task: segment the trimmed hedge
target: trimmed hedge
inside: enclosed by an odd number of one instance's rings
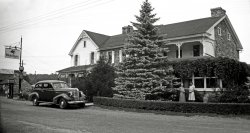
[[[205,113],[226,114],[233,114],[237,115],[250,114],[250,104],[236,103],[193,103],[187,102],[183,103],[177,102],[155,101],[138,100],[124,99],[118,99],[103,97],[95,97],[93,98],[94,104],[99,105],[109,106],[126,108],[141,109],[150,110],[171,111],[175,112],[192,113]]]

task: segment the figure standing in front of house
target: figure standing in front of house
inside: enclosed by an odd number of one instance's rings
[[[185,95],[185,90],[183,86],[183,83],[181,83],[181,85],[179,89],[180,93],[179,100],[179,102],[186,102]]]
[[[191,81],[189,89],[189,95],[188,100],[192,102],[196,101],[195,100],[195,96],[194,91],[195,87],[193,83]]]

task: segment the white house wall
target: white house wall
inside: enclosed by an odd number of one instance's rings
[[[203,45],[205,48],[205,55],[207,55],[215,57],[215,50],[213,42],[209,41],[205,41],[204,40]]]
[[[215,40],[215,36],[214,27],[211,28],[206,32],[210,34],[209,38],[213,40]]]
[[[95,52],[94,61],[95,63],[98,58],[98,55],[97,48],[93,41],[90,39],[86,37],[80,40],[72,53],[73,56],[71,56],[71,66],[74,66],[74,59],[75,55],[78,55],[79,56],[79,60],[78,65],[89,65],[90,63],[90,56],[91,52]],[[86,41],[86,47],[84,47],[84,41]]]

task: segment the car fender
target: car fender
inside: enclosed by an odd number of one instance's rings
[[[34,96],[38,97],[39,100],[39,94],[37,92],[33,92],[29,94],[29,100],[31,101]]]
[[[68,95],[63,93],[64,94],[60,94],[54,97],[53,99],[53,103],[56,104],[57,104],[59,99],[62,98],[67,99],[65,100],[70,100],[71,99]]]

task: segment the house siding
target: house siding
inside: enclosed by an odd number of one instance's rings
[[[225,21],[220,22],[215,28],[214,33],[215,31],[215,43],[216,41],[215,50],[215,56],[218,57],[226,57],[239,60],[239,55],[237,50],[237,46],[234,39],[232,35],[234,34],[230,33],[231,34],[231,38],[229,41],[227,38],[227,34],[229,30],[227,26]],[[221,35],[218,34],[218,27],[222,28],[221,29]]]
[[[87,38],[84,38],[80,40],[77,45],[75,49],[72,54],[71,59],[71,66],[74,66],[74,61],[75,55],[78,55],[79,57],[78,61],[78,65],[87,65],[91,64],[91,52],[95,52],[93,53],[97,54],[97,48],[93,42],[92,43],[91,39]],[[94,63],[95,63],[97,58],[95,54],[94,59]],[[86,47],[84,47],[84,40],[86,43]]]

